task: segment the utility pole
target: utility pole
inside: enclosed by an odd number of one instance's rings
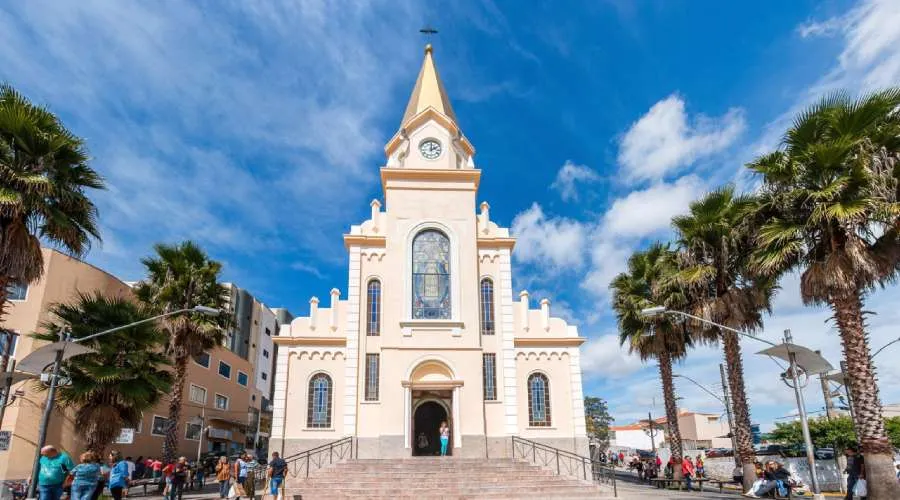
[[[723,364],[720,363],[719,366],[724,399],[724,403],[729,426],[729,433],[731,437],[733,454],[735,465],[739,467],[741,466],[741,460],[737,448],[736,438],[734,430],[734,424],[729,393],[729,389]]]
[[[653,421],[652,417],[652,413],[648,410],[648,425],[650,434],[651,444],[651,452],[655,454],[656,450],[655,446]]]
[[[845,393],[847,400],[847,404],[850,415],[852,420],[855,428],[856,424],[853,403],[849,389],[849,385],[848,384],[849,380],[846,361],[841,360],[840,365],[843,377],[843,385]]]
[[[2,362],[0,362],[0,374],[3,378],[0,384],[0,429],[2,429],[2,424],[6,406],[10,398],[12,381],[12,377],[15,371],[15,360],[10,358],[12,355],[13,344],[18,334],[10,330],[0,331],[1,336],[0,341],[0,347],[2,347]]]
[[[200,466],[201,461],[202,449],[203,435],[205,431],[205,406],[201,407],[200,424],[200,434],[198,442],[197,459],[198,466]]]

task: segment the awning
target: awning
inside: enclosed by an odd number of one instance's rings
[[[786,343],[782,343],[759,352],[758,354],[765,355],[781,359],[786,362],[789,362],[789,351],[795,354],[797,365],[804,369],[808,374],[814,375],[831,371],[835,368],[828,361],[819,354],[808,348],[796,344]]]

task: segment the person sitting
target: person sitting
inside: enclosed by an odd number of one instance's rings
[[[771,461],[766,464],[764,475],[764,482],[755,491],[751,490],[743,495],[752,498],[760,498],[764,495],[777,488],[784,488],[789,495],[790,489],[790,483],[789,485],[790,473],[779,462]]]

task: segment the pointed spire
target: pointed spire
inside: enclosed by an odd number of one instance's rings
[[[426,44],[424,54],[424,60],[401,123],[401,128],[405,127],[412,118],[421,113],[430,107],[445,116],[456,125],[456,118],[446,92],[436,69],[432,55],[433,49],[431,44]]]

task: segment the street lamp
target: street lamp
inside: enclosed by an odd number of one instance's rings
[[[900,338],[898,338],[886,344],[877,350],[876,350],[874,354],[872,354],[871,358],[873,358],[886,348],[895,343],[900,342]]]
[[[765,343],[772,347],[758,353],[772,357],[773,356],[788,360],[790,366],[788,371],[784,375],[792,377],[792,384],[785,379],[785,383],[794,389],[797,404],[801,419],[801,426],[804,438],[814,496],[818,499],[823,499],[819,485],[815,465],[815,457],[808,425],[808,421],[799,380],[797,357],[798,351],[802,353],[804,358],[815,364],[818,373],[831,370],[831,365],[819,355],[804,347],[793,344],[790,331],[786,329],[782,344],[777,344],[716,322],[678,310],[670,310],[663,306],[653,306],[640,310],[640,316],[650,318],[665,314],[672,314],[688,318]]]
[[[220,314],[220,310],[213,308],[199,305],[194,307],[181,309],[99,332],[88,336],[76,339],[71,339],[71,332],[64,330],[60,332],[61,340],[42,347],[34,351],[24,358],[19,364],[20,370],[29,373],[38,374],[44,370],[48,365],[46,361],[50,353],[54,354],[47,398],[40,426],[28,495],[29,499],[36,495],[40,464],[41,450],[45,444],[48,425],[55,402],[55,396],[62,360],[95,351],[79,344],[85,341],[171,316],[186,313],[196,313],[211,316],[216,316]],[[70,351],[67,356],[66,349]]]

